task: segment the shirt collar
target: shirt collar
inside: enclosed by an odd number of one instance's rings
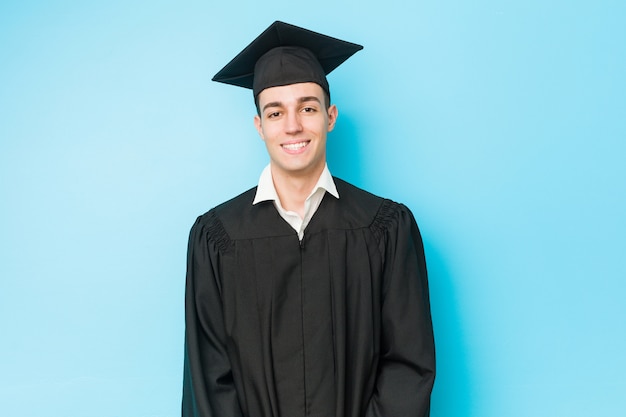
[[[271,201],[280,202],[278,195],[273,182],[270,165],[268,164],[261,173],[258,184],[255,197],[253,201],[253,205],[265,201]],[[309,198],[318,190],[321,188],[338,199],[339,195],[334,181],[327,165],[325,165],[323,172],[311,192]]]

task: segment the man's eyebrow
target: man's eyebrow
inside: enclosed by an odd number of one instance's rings
[[[319,98],[315,96],[305,96],[307,97],[302,97],[297,100],[301,103],[311,101],[315,101],[321,104],[321,102]]]
[[[270,102],[265,104],[262,109],[264,112],[267,108],[274,107],[281,107],[282,105],[282,103],[278,101],[274,101],[276,102]]]

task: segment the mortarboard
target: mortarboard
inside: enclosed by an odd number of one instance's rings
[[[272,24],[214,76],[211,80],[252,89],[255,99],[262,90],[266,88],[304,82],[314,82],[318,84],[330,95],[329,88],[326,76],[356,52],[364,48],[363,46],[335,38],[282,22],[277,21]]]

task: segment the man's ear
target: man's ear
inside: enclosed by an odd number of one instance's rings
[[[254,124],[257,131],[262,140],[264,141],[264,137],[262,127],[262,123],[261,119],[259,115],[255,115],[254,118]]]
[[[328,132],[332,131],[334,129],[335,125],[338,115],[338,111],[336,105],[335,106],[334,104],[329,107],[327,111],[328,115]]]

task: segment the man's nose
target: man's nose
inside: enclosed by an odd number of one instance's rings
[[[297,112],[288,112],[286,116],[286,124],[285,128],[288,133],[296,133],[301,131],[302,130],[302,126],[300,116],[301,115]]]

